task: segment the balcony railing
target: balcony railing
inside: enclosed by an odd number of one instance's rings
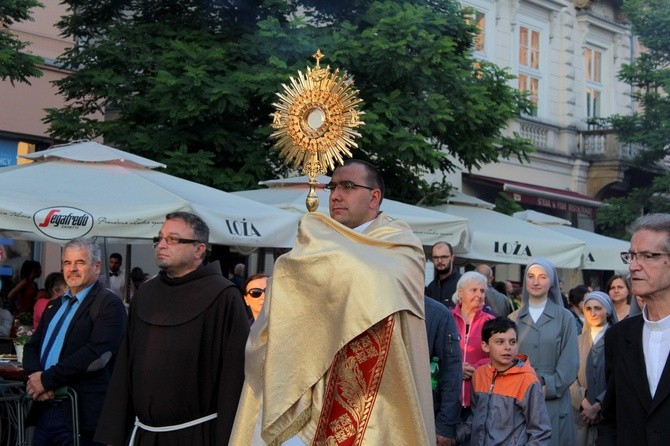
[[[572,156],[577,155],[591,161],[631,161],[644,147],[638,144],[620,143],[616,135],[616,131],[608,126],[608,122],[603,119],[592,119],[587,122],[588,130],[580,130],[562,128],[530,119],[524,118],[512,122],[509,130],[518,132],[521,136],[530,140],[537,150]],[[663,164],[670,166],[670,159]]]
[[[525,138],[529,139],[536,148],[545,150],[550,148],[550,135],[550,127],[533,122],[525,121],[519,121],[520,130],[520,135]]]
[[[639,144],[621,143],[617,139],[615,130],[609,129],[599,129],[597,130],[589,130],[581,132],[580,137],[581,145],[581,151],[586,158],[597,159],[631,160],[637,155],[642,148]]]

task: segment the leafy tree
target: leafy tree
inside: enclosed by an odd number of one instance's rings
[[[496,197],[494,210],[501,213],[511,216],[513,216],[514,213],[523,211],[524,209],[519,203],[510,198],[507,194],[503,192],[499,192],[498,197]]]
[[[14,23],[19,22],[32,20],[30,13],[32,9],[43,6],[36,0],[3,0],[0,4],[0,77],[3,81],[9,80],[13,86],[17,82],[30,84],[29,78],[42,76],[41,70],[36,66],[43,61],[39,57],[23,52],[28,44],[17,39],[7,28]]]
[[[610,118],[613,127],[617,132],[619,140],[624,143],[630,143],[644,148],[634,161],[635,165],[649,171],[649,166],[653,166],[670,154],[670,98],[667,93],[670,92],[670,3],[666,0],[625,0],[624,7],[631,21],[633,33],[638,36],[645,49],[639,58],[631,63],[623,66],[619,74],[620,79],[633,85],[632,97],[641,105],[641,111],[628,116],[616,115]],[[670,183],[670,177],[665,176],[654,179],[650,187],[634,189],[628,196],[606,200],[606,206],[599,209],[597,222],[612,235],[622,235],[624,227],[643,213],[652,212],[668,212],[670,208],[670,201],[667,194]]]
[[[269,119],[276,93],[298,69],[303,70],[317,47],[327,55],[321,63],[345,69],[353,76],[364,103],[364,125],[355,156],[372,160],[382,169],[391,197],[413,202],[432,189],[421,178],[425,172],[454,170],[459,162],[467,169],[514,155],[524,160],[532,145],[515,135],[505,138],[500,130],[530,104],[527,100],[509,85],[510,73],[486,62],[474,63],[471,47],[476,30],[455,1],[354,0],[345,2],[264,0],[228,2],[195,0],[104,0],[96,2],[65,0],[76,14],[63,18],[59,26],[68,35],[77,35],[80,43],[64,54],[61,61],[76,72],[56,84],[69,103],[66,108],[49,110],[47,119],[53,136],[65,139],[103,136],[109,143],[168,164],[173,173],[227,190],[255,187],[256,182],[285,171],[271,147]],[[100,114],[112,110],[115,119],[102,120]]]

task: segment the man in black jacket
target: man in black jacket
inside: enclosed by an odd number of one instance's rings
[[[434,265],[434,280],[426,287],[425,292],[426,295],[442,303],[451,309],[455,306],[452,299],[455,292],[457,283],[461,275],[459,271],[453,267],[454,260],[453,249],[450,243],[442,241],[436,243],[431,250],[431,258]]]
[[[632,234],[630,249],[621,254],[622,260],[629,265],[633,294],[643,299],[644,303],[642,314],[631,315],[608,329],[605,335],[605,361],[607,385],[602,411],[603,419],[599,425],[597,442],[599,446],[629,445],[652,446],[667,445],[670,437],[670,344],[670,251],[670,214],[648,214],[637,219],[629,230]]]
[[[52,444],[71,444],[73,439],[72,426],[72,417],[77,415],[70,412],[69,405],[55,398],[54,390],[67,385],[77,392],[79,404],[80,445],[94,444],[92,437],[98,421],[110,378],[113,362],[123,336],[127,319],[124,306],[115,294],[98,283],[100,271],[100,250],[91,239],[78,238],[67,243],[63,251],[62,266],[68,289],[64,296],[48,304],[35,334],[25,348],[23,364],[27,378],[26,391],[35,400],[28,417],[28,424],[35,424],[34,440],[33,445]]]

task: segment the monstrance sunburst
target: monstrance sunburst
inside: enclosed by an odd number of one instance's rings
[[[329,65],[325,68],[320,67],[320,60],[324,57],[319,48],[313,56],[316,60],[315,68],[307,67],[306,73],[298,71],[298,78],[290,77],[290,85],[282,84],[284,91],[276,94],[282,101],[273,104],[274,108],[272,127],[276,130],[270,136],[276,140],[274,145],[279,149],[285,164],[291,163],[309,177],[310,188],[306,201],[308,212],[314,212],[318,206],[318,197],[316,193],[317,175],[327,173],[327,168],[334,169],[336,161],[342,165],[344,155],[351,157],[350,147],[358,147],[354,139],[361,136],[355,129],[364,124],[359,117],[364,113],[357,108],[362,102],[353,86],[353,80],[344,72],[340,75],[338,68],[332,73]]]

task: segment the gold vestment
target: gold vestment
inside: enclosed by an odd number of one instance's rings
[[[343,368],[333,362],[340,351],[354,341],[374,327],[386,327],[390,337],[373,401],[365,406],[366,416],[364,431],[353,444],[373,445],[392,444],[426,445],[436,443],[424,311],[424,254],[420,243],[407,224],[381,213],[361,234],[322,214],[310,213],[303,216],[293,249],[277,261],[261,314],[252,326],[246,349],[245,382],[230,443],[234,445],[266,444],[277,445],[296,435],[307,444],[313,444],[332,369]],[[353,419],[361,415],[358,407],[352,407],[348,416]],[[259,418],[262,441],[254,434]],[[331,438],[319,444],[342,444]],[[337,431],[340,421],[332,420],[331,427]]]

